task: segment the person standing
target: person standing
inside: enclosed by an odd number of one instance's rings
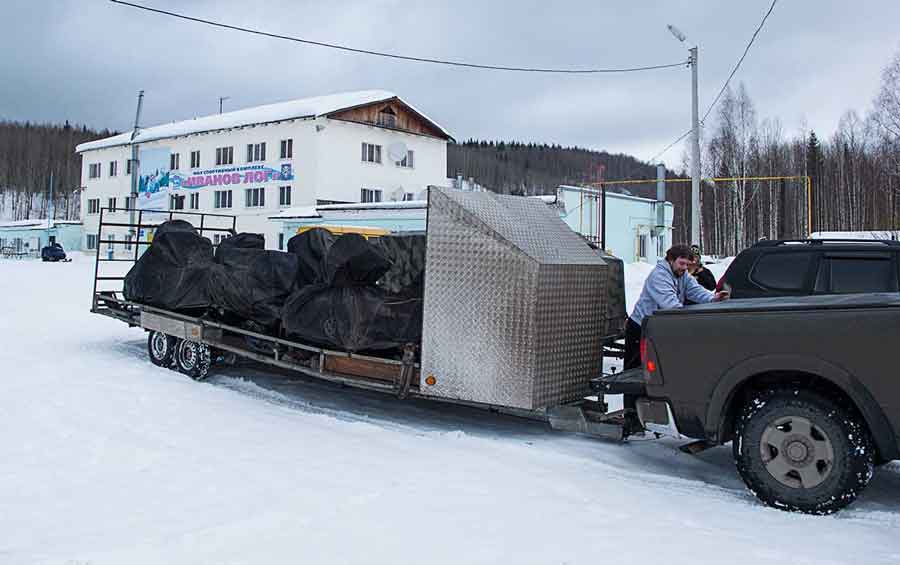
[[[714,292],[703,288],[697,280],[686,271],[694,257],[693,251],[686,245],[675,245],[666,252],[665,260],[660,260],[645,281],[639,298],[626,323],[624,370],[641,367],[640,345],[643,319],[658,310],[665,310],[683,307],[687,301],[699,304],[728,299],[728,292]],[[625,414],[634,426],[636,398],[626,395],[624,399]]]
[[[702,262],[700,250],[699,246],[695,245],[691,247],[694,257],[689,266],[688,271],[697,281],[704,288],[711,291],[715,291],[716,287],[716,279],[709,269],[706,268]]]

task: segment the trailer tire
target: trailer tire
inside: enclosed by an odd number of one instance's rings
[[[170,368],[172,364],[177,342],[176,338],[157,331],[150,331],[148,334],[148,354],[153,365]]]
[[[783,510],[813,514],[831,514],[850,504],[865,488],[873,475],[875,450],[866,425],[854,408],[808,390],[792,389],[771,390],[751,398],[745,405],[738,419],[733,452],[738,471],[751,491],[767,505]]]
[[[174,352],[174,359],[177,370],[195,380],[200,381],[206,379],[211,363],[211,353],[208,345],[188,340],[179,340]]]

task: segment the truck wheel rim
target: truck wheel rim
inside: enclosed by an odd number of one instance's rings
[[[164,359],[168,351],[168,341],[165,335],[155,331],[151,344],[153,354],[156,359]]]
[[[762,460],[767,470],[779,483],[792,488],[810,489],[819,485],[827,479],[834,467],[834,452],[831,440],[820,428],[814,425],[806,418],[794,416],[786,416],[771,422],[763,432],[760,443]]]

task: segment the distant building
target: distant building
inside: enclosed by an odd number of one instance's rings
[[[0,251],[5,254],[28,254],[37,256],[42,248],[50,243],[60,243],[66,251],[76,251],[82,249],[82,223],[78,221],[52,220],[48,230],[48,220],[44,219],[0,222]]]
[[[654,263],[663,256],[672,243],[672,227],[674,208],[670,202],[659,203],[655,200],[606,191],[606,224],[605,237],[606,249],[627,263],[640,261]],[[560,216],[574,231],[599,244],[602,234],[602,217],[601,192],[595,188],[562,185],[558,187],[556,196],[541,197],[559,207]]]
[[[135,141],[139,144],[142,187],[137,202],[131,202],[131,132],[79,145],[75,150],[82,155],[82,206],[86,248],[95,247],[100,207],[165,209],[237,215],[237,230],[264,234],[268,248],[277,248],[282,223],[267,220],[281,209],[342,203],[362,203],[421,198],[427,186],[446,184],[447,141],[453,139],[447,131],[390,91],[361,91],[301,99],[140,129]],[[136,237],[127,228],[113,228],[100,239],[128,239]],[[123,222],[129,214],[119,210],[109,220]]]

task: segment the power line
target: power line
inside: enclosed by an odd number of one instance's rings
[[[747,45],[742,55],[728,77],[717,95],[707,110],[700,122],[701,127],[705,125],[705,121],[725,91],[746,57],[750,49],[769,16],[772,12],[778,0],[773,1]],[[692,132],[692,130],[688,130],[667,146],[651,158],[648,162],[652,163]]]
[[[769,16],[772,12],[778,0],[773,0],[771,5],[753,34],[742,55],[733,69],[717,95],[702,118],[701,122],[704,122],[722,95],[725,91],[747,55],[750,49]]]
[[[693,130],[689,129],[663,149],[652,157],[648,162],[652,164],[653,163],[670,149],[690,134],[691,134]]]
[[[266,32],[254,29],[228,24],[154,8],[120,0],[109,0],[114,3],[146,11],[221,28],[300,43],[355,53],[409,61],[488,70],[540,73],[575,74],[591,74],[635,72],[679,67],[685,65],[685,61],[675,63],[635,67],[578,69],[518,67],[482,64],[460,61],[446,60],[396,54],[351,47],[343,45],[312,40]]]

